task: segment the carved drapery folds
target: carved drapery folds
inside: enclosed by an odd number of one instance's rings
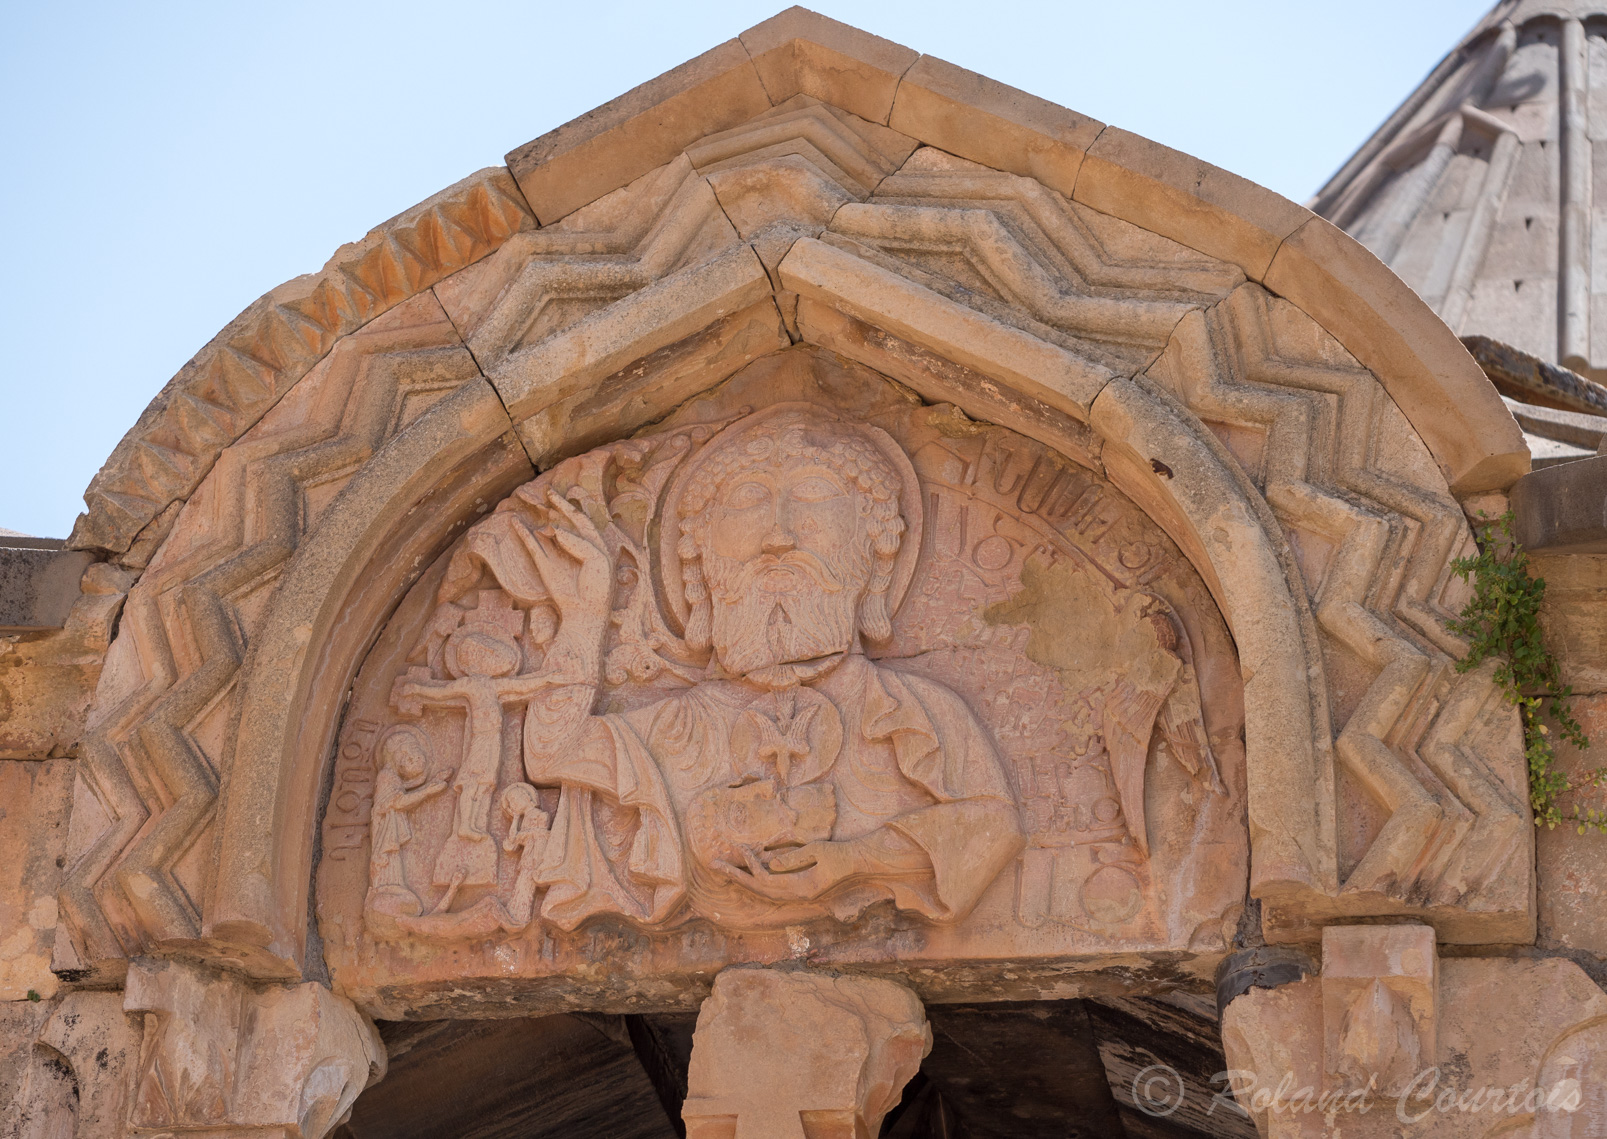
[[[671,684],[697,691],[708,663],[663,591],[656,503],[618,502],[622,487],[665,465],[665,485],[717,431],[779,400],[702,394],[768,373],[801,401],[888,433],[918,478],[925,564],[864,660],[902,677],[937,727],[923,684],[953,695],[1000,766],[1024,845],[964,902],[898,903],[917,853],[892,843],[871,879],[892,894],[886,954],[956,956],[979,913],[1047,953],[1216,952],[1230,911],[1178,904],[1200,843],[1222,842],[1232,879],[1244,850],[1274,936],[1295,936],[1334,916],[1420,915],[1453,941],[1505,941],[1529,928],[1527,822],[1515,718],[1481,672],[1457,676],[1441,619],[1460,604],[1448,566],[1470,539],[1453,495],[1502,487],[1519,472],[1521,441],[1451,337],[1387,274],[1298,208],[1180,156],[818,18],[793,13],[509,159],[538,229],[503,171],[461,185],[343,252],[300,300],[263,309],[254,349],[234,325],[138,427],[100,479],[79,539],[143,568],[97,692],[76,806],[57,967],[115,975],[126,956],[187,945],[264,976],[296,976],[304,964],[311,852],[333,753],[323,864],[346,924],[324,930],[331,946],[464,945],[538,973],[591,937],[686,937],[688,866],[828,838],[824,797],[775,770],[699,803],[699,817],[788,813],[791,838],[724,842],[736,825],[698,831],[666,777],[663,842],[642,840],[645,805],[580,825],[576,777],[531,760],[523,682],[543,670],[562,615],[483,558],[485,580],[459,582],[442,552],[518,513],[533,536],[578,510],[600,534],[614,578],[590,716],[627,725]],[[773,701],[751,732],[807,774],[831,715]],[[594,865],[627,868],[612,910],[571,882],[573,911],[554,904],[562,842],[596,841]],[[662,766],[650,725],[612,736],[614,801],[629,764]],[[787,935],[759,924],[697,953],[779,955]],[[1043,729],[1005,710],[1037,690],[1080,707]],[[360,683],[342,720],[339,694],[388,655],[419,673]],[[1248,839],[1210,820],[1247,797]],[[947,596],[972,578],[932,570],[945,557],[968,559],[976,595]],[[1095,618],[1049,636],[1069,596]],[[1001,521],[1002,547],[973,542],[976,515]],[[1093,750],[1107,788],[1079,786]],[[828,696],[846,735],[863,725]],[[1152,825],[1179,810],[1199,829]],[[1040,772],[1024,755],[1072,757]]]
[[[1095,472],[1009,430],[973,422],[952,406],[925,404],[867,370],[800,346],[753,365],[648,433],[562,461],[477,522],[410,594],[357,679],[325,821],[319,904],[328,957],[347,990],[381,1002],[375,990],[489,972],[563,976],[584,967],[597,927],[646,932],[614,961],[619,978],[725,960],[790,958],[803,936],[815,961],[891,959],[901,952],[882,922],[920,930],[926,958],[1051,958],[1058,953],[1220,948],[1242,895],[1247,851],[1238,822],[1244,793],[1238,678],[1226,630],[1205,587],[1165,534]],[[418,962],[417,945],[457,943],[451,958]]]

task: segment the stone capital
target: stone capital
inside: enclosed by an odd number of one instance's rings
[[[162,1136],[175,1133],[233,1139],[320,1139],[345,1118],[356,1096],[385,1074],[386,1054],[372,1022],[345,1000],[317,983],[260,986],[186,961],[138,959],[130,965],[123,1008],[145,1014],[145,1038],[135,1079],[128,1134],[136,1136]]]
[[[720,974],[698,1017],[683,1115],[689,1139],[801,1139],[818,1136],[874,1135],[931,1048],[932,1038],[921,1003],[913,992],[890,980],[761,969],[733,969]]]

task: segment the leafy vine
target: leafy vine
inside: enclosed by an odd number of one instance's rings
[[[1529,574],[1529,554],[1513,539],[1511,510],[1494,519],[1482,518],[1476,525],[1478,554],[1454,560],[1452,568],[1458,576],[1473,583],[1473,594],[1458,618],[1446,622],[1451,631],[1469,639],[1469,651],[1456,667],[1464,673],[1493,658],[1499,661],[1493,677],[1507,700],[1521,712],[1531,801],[1535,824],[1550,829],[1565,821],[1575,825],[1579,833],[1607,833],[1607,812],[1593,807],[1582,812],[1577,803],[1566,817],[1559,801],[1568,792],[1607,785],[1607,767],[1598,768],[1573,779],[1557,769],[1554,740],[1543,718],[1542,704],[1549,701],[1549,712],[1565,741],[1583,750],[1590,742],[1571,709],[1572,687],[1562,683],[1557,663],[1545,645],[1538,614],[1547,588],[1544,579]]]

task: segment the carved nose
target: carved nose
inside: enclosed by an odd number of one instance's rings
[[[761,547],[763,552],[771,554],[780,554],[793,550],[796,546],[796,540],[790,532],[779,525],[771,527],[763,538]]]

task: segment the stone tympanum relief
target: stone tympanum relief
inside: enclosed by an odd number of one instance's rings
[[[476,977],[567,975],[593,985],[599,937],[609,938],[610,983],[797,956],[838,964],[1216,949],[1244,891],[1242,705],[1232,645],[1202,582],[1160,529],[1103,480],[1089,455],[1081,464],[1014,433],[917,400],[879,375],[805,348],[757,363],[644,434],[562,460],[476,522],[405,599],[361,671],[340,741],[320,868],[320,925],[337,979],[383,1012],[386,992]]]

